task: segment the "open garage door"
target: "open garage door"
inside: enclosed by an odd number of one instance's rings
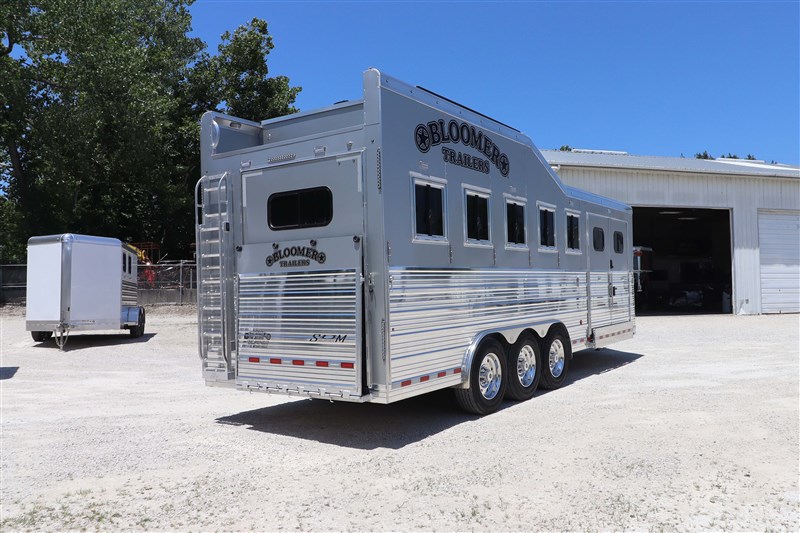
[[[637,207],[633,206],[633,228],[634,246],[652,249],[651,256],[647,262],[647,272],[641,274],[641,283],[637,283],[636,302],[636,314],[657,313],[689,314],[694,313],[731,313],[732,275],[731,234],[730,211],[726,209],[702,209],[675,207]]]
[[[759,211],[758,218],[760,258],[761,304],[762,313],[800,313],[800,212]]]

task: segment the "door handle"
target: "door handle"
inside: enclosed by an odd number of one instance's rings
[[[610,269],[613,269],[614,268],[613,261],[614,260],[610,260]]]

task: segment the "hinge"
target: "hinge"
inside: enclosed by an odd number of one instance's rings
[[[449,261],[452,265],[453,261],[453,252],[452,245],[450,244],[448,245],[449,251]]]
[[[391,242],[387,241],[387,250],[386,248],[387,254],[387,259],[391,257],[391,248],[390,243]]]
[[[378,148],[376,157],[377,161],[377,187],[380,193],[382,189],[382,181],[381,158],[381,150],[382,149]]]

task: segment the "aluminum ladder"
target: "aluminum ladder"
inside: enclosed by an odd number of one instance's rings
[[[208,384],[232,384],[235,379],[235,339],[232,333],[232,260],[233,252],[230,223],[230,196],[229,173],[218,175],[204,176],[196,183],[195,194],[196,243],[198,282],[197,286],[198,338],[199,355],[202,361],[203,375]]]

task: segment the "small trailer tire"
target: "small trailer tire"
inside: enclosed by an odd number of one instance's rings
[[[502,344],[494,339],[490,338],[483,341],[474,356],[470,370],[470,387],[465,389],[455,389],[456,400],[463,410],[480,415],[485,415],[496,411],[500,406],[503,400],[508,380],[507,363],[507,357]]]
[[[516,343],[510,347],[507,366],[508,370],[508,377],[505,397],[510,400],[519,401],[524,401],[532,398],[539,385],[542,367],[541,362],[541,351],[538,339],[530,333],[522,333]]]
[[[139,317],[138,322],[136,326],[132,326],[129,331],[132,338],[140,338],[144,333],[146,320],[144,307],[139,307]]]
[[[45,342],[52,338],[53,332],[51,331],[31,331],[31,335],[34,342]]]
[[[571,349],[571,345],[568,334],[561,328],[552,328],[544,340],[542,347],[542,365],[543,371],[540,385],[546,389],[556,389],[561,387],[565,382],[569,367],[569,363],[572,355]]]

